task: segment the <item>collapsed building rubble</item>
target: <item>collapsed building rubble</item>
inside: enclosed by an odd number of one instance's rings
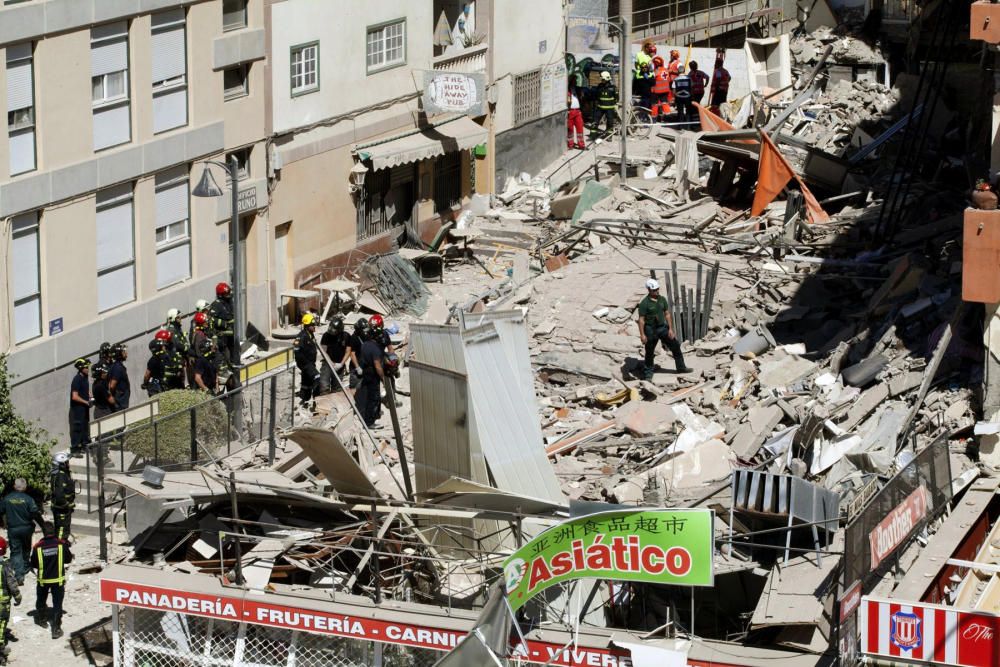
[[[154,491],[131,474],[108,479],[133,494],[129,510],[136,560],[153,559],[170,573],[201,573],[259,592],[328,591],[331,599],[462,609],[452,628],[467,633],[514,546],[569,517],[612,507],[700,507],[715,510],[715,588],[703,590],[645,584],[622,587],[596,585],[582,604],[570,589],[544,596],[518,619],[529,640],[556,644],[582,623],[590,645],[633,647],[608,655],[683,654],[692,659],[733,652],[725,664],[760,664],[780,658],[821,665],[845,631],[837,603],[857,581],[866,593],[892,588],[888,569],[925,565],[913,548],[951,532],[942,515],[957,496],[985,493],[976,478],[1000,465],[995,450],[979,451],[974,433],[982,358],[978,327],[962,301],[957,224],[963,202],[950,202],[922,183],[909,194],[910,212],[929,206],[934,215],[905,215],[895,234],[875,244],[893,176],[885,167],[903,118],[900,93],[870,78],[836,81],[826,71],[782,101],[757,100],[744,129],[706,112],[701,134],[656,129],[630,154],[638,172],[624,184],[611,176],[620,157],[603,147],[574,158],[594,161],[560,190],[555,184],[562,165],[535,179],[512,179],[505,191],[443,233],[430,251],[442,258],[441,282],[424,284],[404,253],[371,258],[358,270],[364,286],[379,298],[342,304],[342,309],[396,315],[393,343],[404,363],[396,385],[399,425],[363,426],[346,389],[323,397],[308,423],[198,471],[170,472]],[[662,368],[645,380],[636,309],[646,277],[660,278],[691,373]],[[832,64],[876,67],[882,56],[858,40],[824,32],[791,42],[802,76],[831,44]],[[888,514],[917,492],[927,494],[924,516],[878,552],[870,538]],[[997,571],[968,569],[944,595],[965,606],[994,600]],[[792,171],[755,214],[769,169]]]

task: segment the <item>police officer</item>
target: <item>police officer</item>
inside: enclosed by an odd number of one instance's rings
[[[232,305],[232,289],[227,282],[219,282],[216,287],[216,300],[210,305],[210,319],[215,333],[217,348],[227,363],[231,363],[235,328],[235,315]]]
[[[618,90],[612,82],[611,75],[608,71],[601,71],[601,81],[596,89],[592,135],[596,135],[599,131],[600,123],[603,117],[606,123],[605,134],[611,134],[614,130],[616,119],[616,106],[618,99]]]
[[[336,315],[331,321],[320,340],[320,344],[335,367],[331,368],[324,357],[321,367],[320,382],[320,393],[329,393],[334,387],[333,377],[335,373],[340,376],[342,371],[354,353],[351,347],[352,337],[345,331],[343,319]]]
[[[43,527],[43,538],[33,546],[30,565],[37,575],[35,615],[35,623],[44,628],[48,622],[46,615],[47,608],[46,604],[50,593],[52,597],[51,637],[58,640],[63,634],[61,624],[66,576],[66,566],[72,562],[73,555],[67,542],[57,536],[53,525],[47,522]]]
[[[666,300],[659,292],[659,282],[651,277],[646,282],[647,296],[643,298],[638,307],[638,324],[641,341],[644,347],[644,376],[646,380],[652,380],[654,372],[654,360],[657,343],[670,350],[674,358],[677,372],[682,373],[690,372],[684,361],[680,342],[677,340],[673,325],[672,317],[668,309]]]
[[[125,343],[119,343],[114,346],[114,361],[109,370],[109,388],[113,396],[116,410],[124,410],[129,407],[131,391],[129,378],[125,363],[128,357],[128,350]]]
[[[361,368],[361,378],[360,385],[355,394],[355,401],[365,423],[368,427],[374,427],[381,414],[381,387],[384,375],[382,359],[384,354],[381,345],[371,337],[370,331],[365,331],[366,340],[362,344],[359,357]]]
[[[146,389],[148,396],[151,397],[165,390],[166,383],[165,378],[165,359],[167,352],[167,342],[161,338],[154,338],[149,345],[151,355],[148,360],[143,380],[142,388]]]
[[[57,537],[68,541],[71,537],[71,520],[73,511],[75,507],[75,485],[69,466],[69,458],[65,452],[59,452],[53,458],[50,474],[50,494],[53,523]]]
[[[686,73],[683,65],[679,65],[676,76],[672,81],[671,86],[674,96],[680,122],[687,122],[691,116],[692,82],[690,78]]]
[[[8,546],[6,540],[0,537],[0,665],[5,664],[8,654],[6,631],[10,616],[11,602],[16,606],[21,604],[22,599],[16,576],[6,555]]]
[[[218,374],[218,369],[215,362],[216,350],[213,339],[205,338],[199,342],[198,356],[194,360],[194,386],[213,395],[217,394]]]
[[[315,397],[318,393],[320,374],[316,366],[318,354],[317,344],[314,335],[316,327],[316,315],[307,312],[301,319],[302,328],[293,342],[294,358],[297,366],[301,373],[301,382],[299,394],[300,406],[315,409]]]
[[[90,443],[89,431],[90,407],[92,403],[89,376],[90,364],[89,360],[82,358],[73,363],[77,373],[72,380],[71,387],[69,418],[70,444],[73,455],[82,454],[86,445]]]
[[[114,399],[110,392],[108,379],[109,371],[109,366],[102,361],[92,367],[93,381],[92,380],[91,392],[93,400],[93,419],[97,420],[115,411]]]
[[[0,505],[0,511],[5,519],[7,530],[7,537],[10,547],[13,567],[18,583],[22,585],[24,577],[28,570],[28,561],[32,535],[35,522],[40,528],[44,525],[41,513],[34,499],[26,493],[27,483],[24,478],[17,478],[14,483],[14,491],[6,495]]]

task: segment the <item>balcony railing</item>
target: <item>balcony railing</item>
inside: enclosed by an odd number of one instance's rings
[[[432,66],[435,71],[443,71],[467,73],[477,73],[486,71],[486,61],[488,49],[488,44],[480,44],[466,49],[459,52],[446,54],[432,59]]]

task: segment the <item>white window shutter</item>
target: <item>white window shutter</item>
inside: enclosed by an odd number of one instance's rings
[[[152,80],[154,84],[163,81],[186,75],[186,65],[185,28],[183,24],[152,33]]]
[[[186,87],[179,87],[178,89],[167,92],[154,93],[153,100],[153,128],[156,133],[183,126],[187,124],[187,92]]]
[[[40,298],[36,297],[14,306],[14,330],[15,342],[18,343],[35,338],[41,335],[41,303]]]
[[[157,288],[163,288],[189,278],[191,274],[190,263],[190,243],[184,243],[177,246],[172,247],[157,254]]]
[[[33,107],[32,60],[25,60],[7,65],[7,111],[11,111]]]
[[[128,142],[130,138],[130,108],[128,104],[94,111],[93,118],[94,148],[98,150]]]
[[[132,261],[134,257],[133,248],[133,216],[132,201],[127,202],[98,211],[96,216],[97,226],[97,268],[100,271],[121,264]]]
[[[135,300],[135,282],[134,263],[117,270],[100,275],[97,279],[98,293],[98,309],[100,313],[115,307]]]
[[[128,43],[126,39],[119,39],[108,42],[104,42],[92,45],[91,51],[92,57],[92,76],[98,76],[128,69]]]
[[[9,158],[10,175],[15,175],[36,169],[35,136],[34,128],[12,132],[9,137]]]
[[[33,213],[18,217],[26,220],[28,229],[22,232],[18,230],[19,222],[18,218],[14,218],[14,232],[12,254],[13,300],[17,301],[39,293],[39,234],[38,227],[34,226],[37,219],[37,214]]]
[[[156,209],[155,224],[157,228],[165,226],[169,224],[187,219],[189,214],[188,181],[184,182],[156,191]]]

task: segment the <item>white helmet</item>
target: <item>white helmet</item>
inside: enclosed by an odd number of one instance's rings
[[[654,290],[658,290],[660,286],[658,280],[651,278],[646,281],[645,285],[647,290],[653,291]]]
[[[180,319],[180,313],[179,309],[175,308],[170,308],[167,313],[167,321],[168,323],[176,321]]]
[[[611,76],[610,72],[606,71],[602,71],[600,76],[602,80],[607,81],[611,81]]]
[[[70,458],[67,452],[60,452],[55,454],[53,458],[54,463],[59,464],[69,463]]]
[[[209,305],[207,301],[203,299],[201,299],[197,301],[196,300],[195,309],[198,312],[204,312],[208,309]]]

